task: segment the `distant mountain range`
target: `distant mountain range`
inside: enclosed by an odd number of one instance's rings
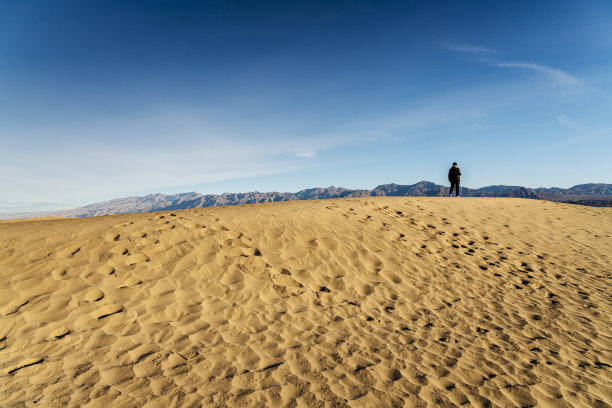
[[[88,205],[74,209],[31,213],[20,213],[0,214],[0,218],[8,219],[56,216],[84,217],[128,213],[186,209],[269,202],[371,196],[418,196],[435,197],[448,195],[448,187],[426,181],[422,181],[412,185],[384,184],[372,190],[358,190],[339,187],[315,188],[303,190],[296,193],[263,192],[230,193],[202,195],[196,192],[169,195],[161,194],[154,194],[115,199]],[[461,195],[465,197],[506,197],[548,200],[589,206],[612,207],[612,184],[600,184],[577,185],[567,189],[559,188],[530,188],[500,185],[474,189],[461,187]]]

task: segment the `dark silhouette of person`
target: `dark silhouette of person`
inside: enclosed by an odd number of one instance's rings
[[[451,184],[449,193],[449,197],[452,196],[453,190],[455,189],[457,198],[460,194],[459,190],[460,188],[460,182],[461,172],[455,161],[452,166],[449,170],[448,177],[450,184]]]

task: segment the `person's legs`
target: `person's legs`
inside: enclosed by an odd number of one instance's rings
[[[449,193],[449,197],[453,195],[452,194],[456,184],[456,182],[452,181],[451,180],[451,184]]]
[[[460,180],[457,180],[455,184],[456,192],[456,193],[457,198],[460,194],[459,189],[460,191]]]

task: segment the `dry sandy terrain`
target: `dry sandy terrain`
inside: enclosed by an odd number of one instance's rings
[[[612,403],[612,210],[521,199],[371,197],[254,205],[87,218],[0,222],[0,407],[102,406],[106,407],[237,406],[387,407],[392,406],[609,407]]]

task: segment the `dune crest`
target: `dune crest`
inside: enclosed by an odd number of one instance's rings
[[[367,197],[359,198],[288,202],[98,217],[0,222],[0,405],[9,407],[36,406],[313,406],[328,407],[403,406],[610,406],[612,402],[612,346],[610,282],[612,275],[612,210],[521,199],[469,198]]]

